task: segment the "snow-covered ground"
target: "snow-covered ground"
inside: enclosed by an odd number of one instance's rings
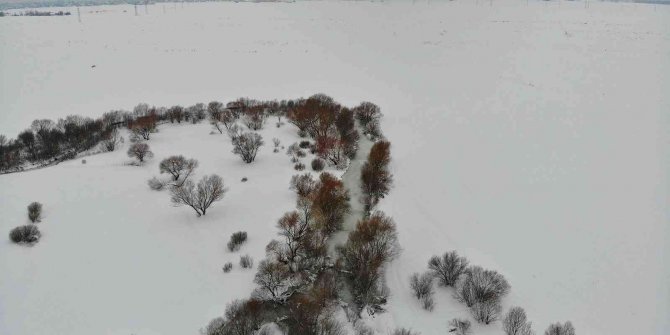
[[[392,293],[388,312],[371,321],[382,331],[401,325],[428,335],[445,333],[448,320],[469,315],[444,289],[438,289],[437,309],[428,314],[409,296],[409,273],[425,269],[428,256],[455,248],[473,262],[503,272],[513,287],[503,305],[523,305],[539,333],[554,321],[572,320],[579,334],[666,334],[670,332],[670,230],[668,223],[668,146],[670,93],[670,7],[637,4],[482,0],[471,1],[239,3],[161,4],[138,9],[137,17],[132,6],[85,7],[79,24],[76,17],[0,18],[0,132],[13,137],[35,118],[59,118],[71,113],[96,116],[111,109],[129,109],[140,101],[162,106],[238,98],[291,98],[323,92],[350,106],[367,99],[380,105],[385,115],[382,128],[393,144],[395,187],[380,206],[397,220],[403,253],[387,270],[387,281]],[[222,274],[220,265],[239,258],[224,249],[230,232],[248,230],[251,241],[241,250],[259,259],[267,242],[274,236],[276,219],[295,204],[287,185],[293,168],[285,154],[271,154],[270,138],[280,135],[287,145],[297,135],[289,128],[267,129],[266,146],[253,166],[242,166],[225,136],[209,135],[208,125],[166,127],[149,142],[157,157],[144,167],[124,166],[124,152],[100,155],[33,172],[0,176],[0,232],[25,223],[25,206],[34,199],[44,203],[43,240],[31,249],[0,242],[0,334],[193,334],[233,298],[249,295],[253,270]],[[196,218],[189,208],[171,208],[167,194],[151,192],[144,182],[157,172],[157,159],[176,152],[201,160],[200,174],[219,173],[231,190],[204,218]],[[476,329],[478,334],[501,334],[498,323]]]

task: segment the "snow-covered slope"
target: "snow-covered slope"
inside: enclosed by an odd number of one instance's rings
[[[133,6],[82,8],[82,18],[0,18],[0,132],[14,136],[34,118],[57,118],[72,113],[96,116],[109,109],[129,108],[142,101],[158,105],[187,104],[247,96],[258,98],[290,98],[324,92],[349,106],[367,99],[380,105],[385,115],[382,128],[393,144],[395,187],[382,206],[398,223],[403,253],[388,269],[387,280],[392,292],[388,313],[371,320],[384,332],[396,326],[411,327],[425,335],[444,334],[448,320],[468,313],[440,288],[435,312],[424,312],[408,292],[409,273],[425,269],[428,256],[456,248],[474,263],[501,271],[513,286],[503,305],[523,305],[538,332],[554,321],[572,320],[580,334],[664,334],[670,332],[670,286],[667,161],[670,96],[670,6],[607,3],[499,1],[470,2],[309,2],[262,4],[219,3],[153,6],[135,16]],[[200,174],[219,172],[232,190],[205,218],[196,219],[187,208],[171,209],[166,193],[150,193],[144,181],[157,172],[156,161],[142,168],[123,166],[124,153],[102,155],[29,173],[0,176],[0,230],[5,231],[25,222],[25,206],[34,199],[45,203],[44,240],[32,249],[0,243],[0,334],[87,334],[96,333],[176,334],[193,333],[233,298],[248,295],[253,271],[221,274],[220,264],[238,258],[223,249],[230,232],[247,229],[252,241],[242,249],[258,259],[266,242],[275,234],[274,221],[294,204],[286,183],[293,171],[285,155],[272,155],[268,146],[253,167],[241,167],[224,136],[208,135],[207,125],[164,128],[151,143],[158,157],[178,152],[201,160]],[[477,328],[477,333],[500,334],[499,324]],[[238,183],[243,174],[250,178],[249,184]]]

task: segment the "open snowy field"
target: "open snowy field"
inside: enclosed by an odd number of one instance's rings
[[[580,334],[670,334],[670,235],[668,182],[670,126],[670,6],[566,1],[472,1],[237,3],[163,4],[139,7],[137,17],[133,6],[81,7],[81,24],[76,14],[68,17],[0,17],[0,133],[13,137],[37,118],[57,118],[72,114],[96,116],[113,109],[130,109],[141,101],[158,106],[232,100],[241,96],[263,99],[293,98],[322,92],[349,106],[367,99],[379,105],[385,115],[382,127],[392,146],[395,187],[380,207],[396,220],[403,253],[387,269],[387,282],[392,294],[387,312],[373,320],[381,335],[396,327],[407,327],[427,335],[445,334],[448,320],[470,314],[446,289],[438,288],[435,311],[426,313],[409,292],[409,274],[424,270],[429,256],[454,249],[475,263],[502,272],[513,287],[502,305],[524,307],[539,334],[552,322],[571,320]],[[149,143],[157,157],[144,167],[125,166],[125,151],[88,157],[86,166],[78,160],[38,171],[0,176],[0,234],[26,222],[25,208],[31,200],[44,203],[43,240],[31,249],[0,241],[0,334],[22,335],[135,334],[195,334],[232,299],[250,295],[254,270],[241,271],[237,265],[238,256],[224,249],[230,233],[247,229],[251,241],[241,249],[259,261],[281,214],[293,208],[295,199],[287,184],[294,171],[285,154],[272,154],[270,139],[277,136],[287,145],[298,139],[294,129],[268,127],[263,134],[266,141],[256,163],[246,167],[232,152],[227,136],[209,135],[209,125],[162,127]],[[201,219],[188,208],[172,208],[167,193],[150,192],[145,181],[158,173],[158,159],[174,153],[201,160],[197,176],[219,173],[231,191]],[[475,327],[475,334],[502,334],[499,323]],[[227,260],[237,267],[228,275],[220,270]]]

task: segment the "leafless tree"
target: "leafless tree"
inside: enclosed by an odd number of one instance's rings
[[[453,286],[460,277],[465,271],[468,265],[467,258],[458,256],[457,251],[452,251],[450,252],[446,252],[442,257],[434,256],[429,260],[428,266],[434,276],[438,278],[440,283],[445,286]]]
[[[145,143],[135,143],[130,146],[130,147],[127,153],[129,157],[134,158],[136,158],[140,163],[144,162],[144,159],[153,156],[153,154],[150,150],[149,145]]]
[[[475,320],[481,323],[488,324],[498,319],[502,310],[502,308],[499,301],[495,300],[490,300],[488,301],[478,302],[471,306],[471,311]]]
[[[185,176],[184,177],[183,181],[186,181],[190,175],[195,169],[198,165],[198,161],[194,159],[187,159],[181,155],[175,155],[164,159],[160,162],[159,167],[160,173],[168,173],[172,175],[173,181],[178,181],[181,175]]]
[[[245,163],[250,163],[254,161],[256,156],[259,149],[264,143],[261,136],[258,133],[248,132],[236,137],[233,141],[233,147],[234,145],[233,153],[238,154],[242,158]]]
[[[379,107],[371,102],[362,102],[360,105],[354,108],[354,112],[356,117],[363,126],[365,126],[369,123],[380,119],[382,115]]]
[[[283,304],[290,295],[290,274],[286,265],[277,262],[273,262],[266,260],[264,260],[259,263],[257,275],[255,275],[254,282],[259,286],[254,294],[255,297],[262,300],[268,300]]]
[[[434,307],[433,293],[434,295],[433,287],[432,283],[434,278],[431,273],[426,273],[419,275],[418,273],[414,273],[410,278],[410,286],[416,298],[420,300],[424,309],[432,311]]]
[[[551,324],[547,329],[544,334],[547,335],[575,335],[575,329],[571,322],[567,321],[563,324],[559,323]]]
[[[214,202],[222,199],[226,191],[224,187],[222,178],[219,176],[214,174],[210,176],[203,176],[196,186],[191,180],[187,180],[181,187],[177,186],[173,186],[171,189],[171,198],[172,202],[175,206],[186,205],[190,206],[196,212],[197,216],[205,215],[207,210]]]
[[[510,287],[505,278],[497,272],[492,270],[486,270],[478,266],[472,266],[467,271],[465,276],[456,284],[456,299],[464,303],[470,308],[475,304],[481,302],[486,302],[499,301],[509,291]]]
[[[531,328],[531,323],[527,321],[526,312],[520,307],[512,307],[506,314],[502,320],[502,324],[504,332],[508,335],[533,335],[534,333]]]

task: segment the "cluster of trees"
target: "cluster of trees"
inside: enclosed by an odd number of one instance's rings
[[[318,156],[333,166],[342,167],[346,166],[348,159],[354,158],[358,147],[359,134],[356,130],[354,115],[354,111],[338,104],[330,97],[323,94],[318,94],[305,99],[301,99],[294,102],[287,112],[288,120],[299,128],[299,135],[308,136],[315,140],[315,151]]]
[[[378,141],[372,147],[367,160],[364,164],[361,170],[361,185],[366,212],[370,212],[374,206],[378,203],[380,199],[387,195],[390,190],[392,182],[392,175],[389,170],[389,165],[391,160],[390,155],[390,142],[386,141]]]
[[[53,12],[49,11],[28,10],[26,11],[12,14],[12,16],[68,16],[72,14],[68,11],[57,11]],[[0,16],[5,16],[5,14],[1,12],[0,11]]]
[[[511,307],[503,316],[500,300],[510,291],[510,286],[504,277],[496,271],[485,269],[479,266],[470,265],[466,258],[458,255],[457,251],[449,251],[440,256],[432,256],[428,263],[429,271],[421,275],[414,273],[410,279],[410,286],[416,298],[422,301],[425,309],[432,310],[433,280],[437,280],[441,286],[454,288],[454,298],[463,303],[469,308],[474,319],[479,323],[488,324],[502,318],[502,328],[506,335],[531,335],[535,334],[523,308],[519,307]],[[564,324],[557,323],[550,326],[544,335],[575,335],[574,328],[569,321]],[[470,324],[468,320],[455,319],[450,322],[451,332],[464,335],[470,333]]]

